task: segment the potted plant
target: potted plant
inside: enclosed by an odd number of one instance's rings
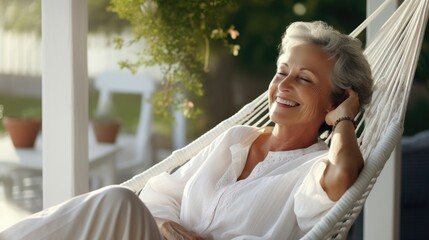
[[[2,117],[2,122],[12,141],[13,145],[17,148],[33,148],[37,137],[41,129],[41,113],[40,109],[36,108],[30,108],[25,110],[18,116],[3,116],[2,112],[3,108],[0,104],[0,117]]]
[[[121,125],[120,121],[116,118],[112,112],[111,105],[106,103],[101,105],[101,107],[97,109],[96,113],[91,122],[92,127],[97,141],[100,143],[115,143],[120,129]]]

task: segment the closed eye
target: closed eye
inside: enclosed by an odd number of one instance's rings
[[[281,70],[279,70],[276,74],[278,77],[282,79],[288,77],[290,73],[289,71]]]
[[[299,77],[299,79],[304,81],[307,82],[313,82],[307,78],[301,77]]]

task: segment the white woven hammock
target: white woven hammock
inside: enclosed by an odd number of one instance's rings
[[[365,54],[371,66],[375,83],[372,101],[364,113],[357,116],[360,120],[357,128],[358,138],[365,161],[365,165],[357,180],[326,215],[302,239],[344,239],[348,231],[360,212],[366,199],[385,163],[399,142],[402,135],[405,112],[412,82],[414,75],[426,24],[429,7],[428,0],[405,0],[379,31],[372,43],[365,50]],[[248,125],[260,127],[269,125],[267,93],[266,91],[231,117],[225,120],[203,135],[183,148],[175,151],[163,161],[122,184],[132,189],[137,193],[141,190],[149,178],[182,165],[226,130],[236,125]],[[356,37],[382,10],[390,0],[388,0],[349,35]]]

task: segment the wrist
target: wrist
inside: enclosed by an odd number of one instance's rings
[[[356,124],[352,117],[348,116],[342,116],[344,117],[339,117],[334,123],[332,127],[332,132],[333,132],[339,123],[344,122],[349,122],[353,124],[354,128],[356,128]]]

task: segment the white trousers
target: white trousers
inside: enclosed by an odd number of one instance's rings
[[[138,196],[130,190],[126,188],[118,186],[108,186],[92,192],[78,196],[59,205],[47,209],[28,217],[0,233],[0,240],[12,240],[65,239],[136,239],[155,240],[162,239],[156,224],[155,220]]]

